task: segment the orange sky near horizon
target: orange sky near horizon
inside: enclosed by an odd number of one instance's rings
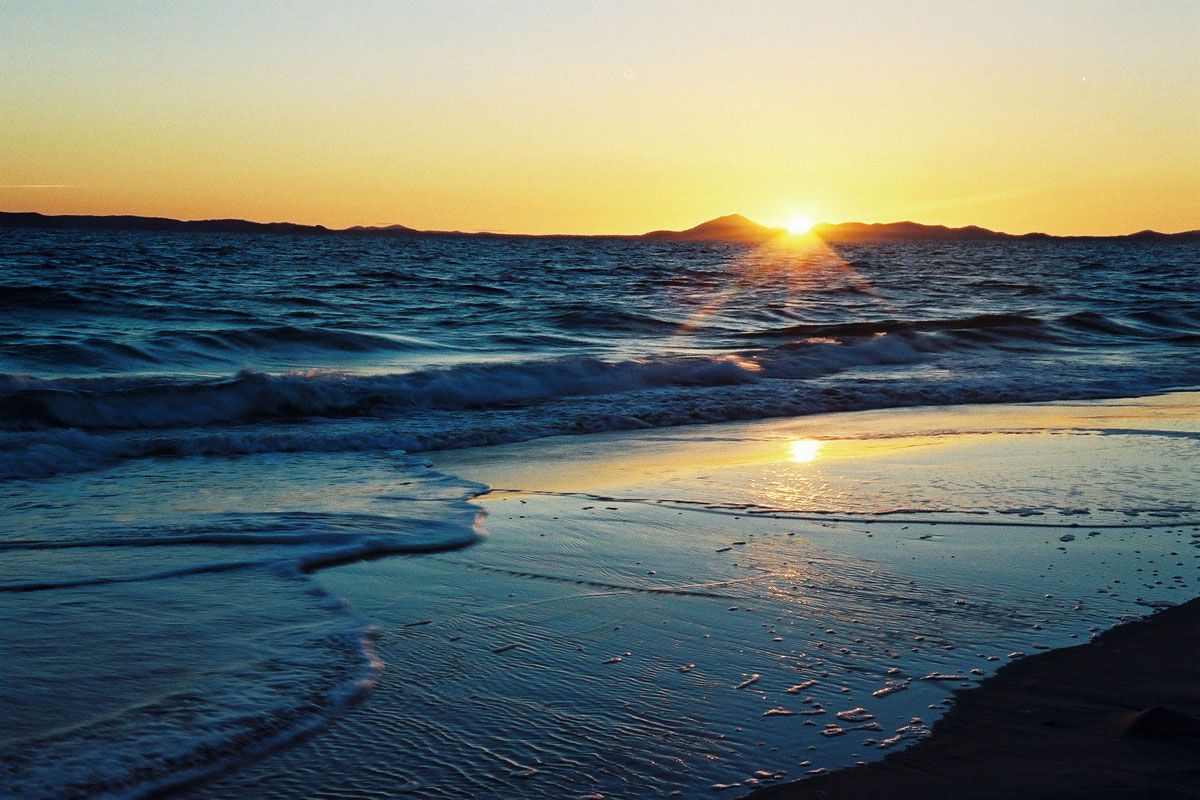
[[[1179,0],[1140,5],[1113,2],[889,3],[498,2],[294,4],[216,2],[182,6],[128,2],[45,4],[0,1],[0,210],[288,221],[337,227],[399,223],[419,228],[548,233],[633,233],[692,225],[734,211],[775,227],[798,215],[829,222],[910,220],[954,226],[973,224],[1014,233],[1119,234],[1149,228],[1176,232],[1200,227],[1200,4]]]

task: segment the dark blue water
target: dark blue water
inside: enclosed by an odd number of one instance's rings
[[[151,454],[402,448],[411,451],[518,440],[544,435],[910,405],[1134,395],[1200,383],[1200,254],[1194,244],[1085,240],[788,247],[650,243],[623,239],[447,238],[413,239],[6,231],[0,232],[0,424],[5,454],[0,473],[12,477],[46,474]]]
[[[1143,395],[1200,384],[1200,254],[1192,244],[1095,241],[759,247],[564,238],[373,238],[0,231],[0,626],[4,631],[0,714],[0,797],[138,797],[228,768],[311,732],[374,684],[380,668],[367,622],[311,576],[326,564],[467,546],[481,535],[472,498],[483,487],[427,469],[421,452],[566,434],[901,406]]]

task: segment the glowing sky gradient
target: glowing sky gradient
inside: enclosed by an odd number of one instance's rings
[[[656,228],[683,228],[734,210],[771,226],[799,216],[828,221],[914,221],[1067,234],[1114,234],[1149,228],[1170,231],[1200,228],[1200,4],[1194,0],[1131,2],[521,2],[316,3],[0,2],[0,210],[285,220],[334,226],[398,223],[423,228],[532,232],[633,233]]]

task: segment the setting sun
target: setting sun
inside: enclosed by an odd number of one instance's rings
[[[1200,797],[1200,549],[1200,445],[1200,0],[831,1],[223,0],[195,2],[0,0],[0,553],[0,785],[0,800],[151,794],[296,800],[340,794],[522,798],[763,795],[770,797]]]
[[[787,231],[791,234],[796,235],[808,233],[815,223],[812,220],[804,216],[795,216],[790,219],[786,225]]]

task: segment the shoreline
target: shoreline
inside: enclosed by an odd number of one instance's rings
[[[1040,653],[1009,663],[976,687],[955,692],[955,705],[933,725],[931,737],[878,761],[757,790],[746,796],[752,800],[883,797],[900,799],[1049,797],[1062,798],[1194,798],[1200,795],[1200,613],[1200,597],[1136,621],[1118,625],[1085,644]]]
[[[1193,496],[1200,395],[1185,392],[1151,399],[875,411],[653,431],[607,433],[441,452],[430,466],[435,472],[494,487],[473,502],[487,512],[479,545],[450,553],[349,563],[320,572],[320,586],[379,633],[374,651],[385,666],[368,700],[306,741],[180,794],[190,800],[222,800],[227,797],[388,796],[403,792],[450,797],[738,797],[772,782],[776,792],[810,791],[816,783],[782,784],[819,767],[833,772],[923,737],[946,709],[954,688],[974,684],[1023,652],[1050,652],[1164,604],[1196,596],[1200,510],[1178,499]],[[1134,775],[1132,797],[1146,796],[1147,780]],[[843,796],[904,796],[875,789]],[[390,510],[402,494],[378,498]]]

